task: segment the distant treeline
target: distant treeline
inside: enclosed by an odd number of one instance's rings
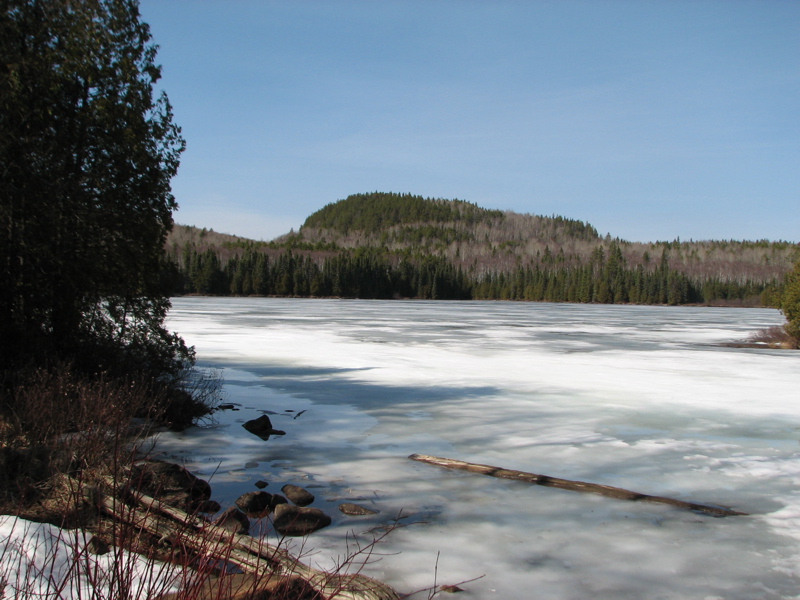
[[[634,243],[601,235],[589,223],[554,215],[550,217],[485,209],[469,202],[395,193],[374,192],[354,195],[326,206],[308,217],[302,227],[268,243],[178,225],[170,235],[168,250],[175,263],[172,275],[178,293],[324,297],[455,299],[497,299],[591,303],[777,305],[776,290],[800,254],[800,246],[787,242],[720,240]]]
[[[271,256],[266,253],[249,250],[222,263],[217,253],[211,249],[199,254],[190,249],[184,253],[178,274],[176,292],[218,295],[250,295],[308,297],[347,297],[377,299],[406,298],[441,299],[472,299],[471,283],[464,273],[439,257],[427,257],[416,263],[408,261],[390,261],[389,257],[368,249],[339,252],[320,261],[307,254],[298,253],[290,250]]]
[[[304,297],[341,297],[385,299],[392,298],[518,300],[591,303],[678,304],[698,303],[717,304],[773,305],[778,282],[734,281],[712,277],[693,279],[670,267],[669,254],[665,248],[659,261],[652,265],[627,266],[619,246],[612,243],[607,253],[599,247],[589,262],[568,265],[546,256],[537,265],[521,266],[510,272],[475,272],[454,265],[444,257],[391,253],[377,248],[362,248],[332,252],[311,252],[255,246],[234,252],[228,249],[224,258],[220,250],[210,248],[200,252],[188,244],[178,252],[173,251],[174,265],[173,272],[174,292],[178,294],[249,295]]]

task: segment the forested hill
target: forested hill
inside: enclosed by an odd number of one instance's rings
[[[502,211],[483,209],[474,204],[459,200],[432,199],[414,195],[376,192],[368,194],[357,194],[326,206],[308,217],[303,225],[303,229],[326,229],[345,234],[352,230],[359,230],[370,233],[375,233],[401,225],[429,223],[466,222],[470,224],[490,221],[504,216]]]
[[[771,296],[800,254],[800,246],[786,242],[752,241],[681,241],[636,243],[600,235],[593,226],[578,220],[485,209],[461,200],[432,199],[414,195],[376,192],[349,196],[310,215],[298,232],[291,232],[271,242],[258,242],[205,230],[177,226],[168,240],[168,249],[182,272],[179,292],[317,296],[460,298],[490,298],[592,302],[757,304],[771,302]]]
[[[342,247],[383,246],[390,249],[413,248],[430,250],[431,246],[464,245],[476,246],[526,238],[530,240],[561,241],[576,240],[597,241],[599,237],[596,229],[584,222],[560,217],[546,217],[485,209],[466,201],[425,198],[416,195],[374,192],[369,194],[357,194],[328,205],[308,217],[298,233],[294,235],[294,241],[315,244],[330,242]]]

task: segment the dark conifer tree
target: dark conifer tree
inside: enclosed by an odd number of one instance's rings
[[[169,188],[184,146],[165,94],[156,98],[153,88],[160,75],[148,26],[141,21],[136,0],[92,0],[78,3],[70,0],[5,0],[0,18],[0,209],[0,335],[4,360],[42,353],[104,361],[110,347],[135,359],[134,364],[162,369],[175,369],[191,357],[181,341],[162,327],[169,304],[159,272],[164,263],[164,244],[176,204]]]
[[[798,260],[793,269],[786,277],[784,290],[781,296],[781,310],[787,319],[786,331],[795,339],[795,346],[800,346],[800,260]]]

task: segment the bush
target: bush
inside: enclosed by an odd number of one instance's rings
[[[748,341],[755,343],[762,343],[774,348],[791,348],[795,347],[796,341],[787,331],[785,326],[773,326],[766,329],[760,330],[750,336]]]
[[[129,442],[147,433],[150,424],[165,424],[176,428],[188,426],[194,419],[211,411],[220,380],[198,373],[185,374],[183,380],[164,381],[153,378],[111,375],[104,373],[89,376],[62,363],[54,367],[25,370],[6,376],[5,386],[0,391],[0,501],[7,506],[25,506],[47,493],[53,479],[58,474],[74,475],[94,471],[106,474],[114,473]]]
[[[781,310],[787,319],[786,330],[789,335],[793,338],[795,348],[800,347],[800,260],[794,266],[793,270],[787,275],[783,292],[781,298]]]

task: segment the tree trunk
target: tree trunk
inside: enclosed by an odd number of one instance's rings
[[[748,514],[723,507],[712,506],[682,501],[670,498],[639,493],[620,488],[597,484],[558,478],[486,465],[470,463],[452,459],[415,454],[408,457],[413,460],[446,468],[466,471],[499,478],[516,480],[538,485],[573,491],[598,494],[608,497],[632,501],[640,501],[660,503],[717,517],[734,516],[743,516]]]

